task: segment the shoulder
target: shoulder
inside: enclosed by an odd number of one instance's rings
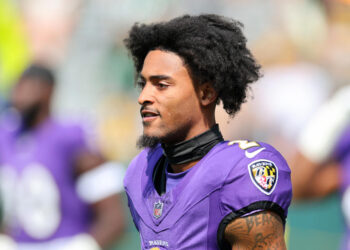
[[[83,125],[77,122],[72,122],[68,121],[51,119],[49,122],[50,122],[51,127],[56,129],[63,133],[72,135],[72,136],[80,134],[84,134],[84,130]]]
[[[59,141],[62,143],[67,144],[74,144],[72,145],[79,144],[85,144],[86,136],[86,130],[83,125],[77,122],[73,122],[69,121],[61,120],[50,119],[48,122],[49,125],[47,127],[48,129],[48,133],[52,134],[57,136]]]
[[[132,171],[135,166],[141,161],[145,161],[147,159],[147,155],[148,155],[150,150],[149,149],[145,149],[143,150],[137,155],[132,159],[128,167],[128,172]]]
[[[158,158],[162,155],[163,151],[160,145],[158,145],[155,149],[151,149],[147,148],[143,150],[137,155],[133,158],[128,167],[124,179],[124,186],[126,187],[131,183],[132,183],[142,175],[146,174],[147,170],[153,167],[150,165],[155,165],[156,162]],[[150,173],[150,176],[152,176],[152,173]]]
[[[233,166],[228,178],[237,178],[242,175],[246,175],[247,173],[255,175],[255,174],[259,175],[261,171],[273,170],[277,174],[282,171],[290,174],[290,169],[286,161],[282,155],[272,146],[266,143],[262,142],[243,140],[236,140],[227,142],[226,151],[230,152],[234,155],[230,157],[236,159]],[[229,149],[230,146],[233,149]]]
[[[87,140],[86,134],[83,126],[78,123],[52,119],[51,118],[46,121],[40,129],[40,133],[45,140],[45,142],[56,147],[56,151],[57,150],[63,153],[70,159],[71,157],[75,158],[85,151],[90,151],[90,145],[88,145]]]
[[[18,114],[11,110],[7,110],[0,113],[0,133],[5,134],[10,134],[15,132],[19,129],[20,123],[20,118]]]
[[[236,172],[240,168],[256,161],[264,160],[274,162],[278,162],[281,167],[281,170],[291,172],[285,160],[281,154],[272,146],[266,143],[254,141],[242,140],[234,140],[232,141],[227,141],[223,142],[213,154],[214,155],[210,158],[214,158],[218,160],[221,159],[221,162],[225,161],[225,166],[228,162],[230,166]]]
[[[275,148],[268,144],[262,142],[258,142],[242,140],[228,142],[227,145],[234,147],[233,151],[237,154],[238,159],[232,167],[226,178],[222,191],[222,201],[225,210],[230,211],[236,211],[249,207],[248,212],[256,210],[263,210],[277,204],[283,211],[285,216],[291,200],[292,192],[290,174],[290,170],[287,163],[281,154]]]
[[[221,172],[216,174],[221,176],[220,179],[224,182],[230,182],[234,179],[243,177],[248,173],[255,174],[255,171],[266,169],[275,169],[272,171],[276,171],[276,174],[281,171],[290,174],[290,170],[287,163],[281,154],[272,146],[266,143],[254,141],[242,140],[235,140],[231,141],[224,141],[212,149],[204,159],[206,164],[213,168],[221,168]],[[249,172],[248,170],[252,171],[254,172]]]

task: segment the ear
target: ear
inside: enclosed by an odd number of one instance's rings
[[[212,86],[212,85],[208,83],[203,83],[199,88],[199,93],[200,101],[203,106],[207,106],[216,101],[217,97],[218,96],[216,91],[215,90]]]

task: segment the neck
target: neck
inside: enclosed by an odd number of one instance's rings
[[[46,120],[47,120],[50,114],[51,113],[47,110],[44,110],[40,113],[39,113],[35,121],[34,126],[35,127],[39,126],[41,124]]]
[[[32,130],[34,129],[44,122],[49,116],[49,110],[47,109],[42,109],[42,110],[31,117],[31,116],[24,117],[22,123],[22,130],[23,132]]]
[[[192,167],[202,158],[217,144],[224,140],[219,129],[218,125],[214,125],[212,128],[188,140],[178,143],[170,145],[166,144],[162,144],[163,152],[167,159],[173,171],[177,173],[184,171]]]

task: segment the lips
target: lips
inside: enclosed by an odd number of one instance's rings
[[[142,107],[140,111],[141,115],[142,118],[144,122],[152,121],[153,120],[159,116],[160,115],[157,111],[146,107]]]

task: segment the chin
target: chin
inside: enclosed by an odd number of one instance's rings
[[[150,126],[144,126],[143,132],[143,136],[155,138],[159,138],[157,139],[162,143],[170,143],[174,141],[178,138],[178,132],[170,130],[171,129],[164,127],[166,126],[152,126],[148,125]]]
[[[161,143],[160,139],[156,137],[148,136],[144,134],[138,139],[136,146],[140,149],[145,148],[149,148],[153,149],[160,143]]]
[[[150,127],[150,126],[145,127],[144,125],[143,134],[143,135],[149,137],[153,137],[162,138],[161,132],[160,134],[159,131],[160,133],[159,129]]]

